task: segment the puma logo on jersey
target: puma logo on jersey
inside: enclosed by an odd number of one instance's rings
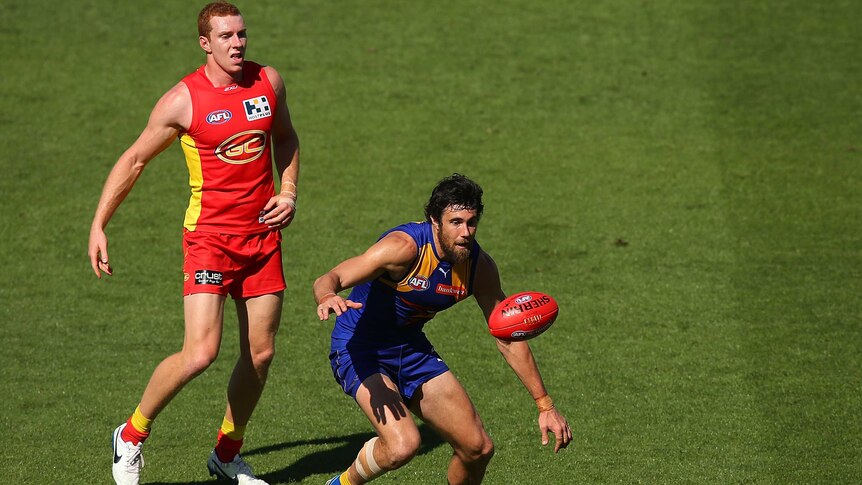
[[[448,274],[451,272],[451,268],[450,270],[446,270],[441,267],[436,268],[445,276],[443,277],[448,277]]]

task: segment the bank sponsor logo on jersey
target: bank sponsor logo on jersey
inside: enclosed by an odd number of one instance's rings
[[[256,160],[262,156],[267,142],[267,136],[265,132],[260,130],[249,130],[234,135],[223,142],[216,148],[215,155],[221,160],[227,163],[239,165],[249,163]]]
[[[209,285],[222,286],[223,278],[223,273],[217,271],[211,270],[197,270],[195,273],[195,285]]]
[[[423,276],[419,275],[420,276],[414,276],[409,279],[408,284],[413,290],[418,291],[423,291],[427,290],[430,286],[430,284],[427,278]]]
[[[440,283],[436,285],[435,291],[437,294],[453,296],[457,297],[461,297],[465,296],[467,292],[466,288],[462,287],[457,287]]]
[[[248,121],[252,121],[271,116],[272,114],[270,106],[266,96],[260,96],[260,97],[244,100],[243,103]]]
[[[206,119],[207,123],[214,125],[218,125],[223,124],[227,122],[232,118],[232,113],[228,110],[222,109],[211,112],[206,115]]]

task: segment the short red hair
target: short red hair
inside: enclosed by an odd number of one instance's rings
[[[212,17],[241,16],[240,10],[234,5],[225,1],[218,1],[207,4],[200,12],[198,19],[198,24],[199,36],[208,37],[212,29],[210,21]]]

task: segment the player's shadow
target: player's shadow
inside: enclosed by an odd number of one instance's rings
[[[257,448],[251,448],[242,452],[243,457],[250,457],[255,455],[280,451],[300,446],[315,445],[335,445],[328,449],[308,454],[279,470],[255,475],[271,484],[277,484],[299,482],[312,475],[319,475],[332,476],[345,470],[352,463],[363,444],[375,435],[369,432],[336,437],[288,442]],[[418,426],[422,444],[417,455],[423,455],[445,443],[438,434],[422,423]],[[212,485],[218,482],[211,480],[188,482],[145,482],[151,485]]]

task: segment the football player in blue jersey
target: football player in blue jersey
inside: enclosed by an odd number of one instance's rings
[[[400,225],[388,231],[363,253],[342,262],[316,280],[313,289],[319,318],[326,321],[333,312],[337,317],[332,334],[330,357],[333,373],[345,393],[353,397],[372,424],[378,436],[366,442],[349,468],[326,483],[360,485],[407,463],[420,449],[420,433],[408,410],[435,429],[454,449],[447,475],[449,484],[480,483],[495,449],[470,398],[423,333],[422,327],[437,313],[472,295],[488,320],[495,306],[505,298],[496,264],[474,239],[483,208],[481,186],[463,175],[455,174],[438,182],[425,208],[426,221]],[[572,439],[572,431],[565,417],[554,407],[527,342],[496,341],[499,351],[537,403],[542,444],[548,444],[550,432],[555,438],[554,453],[567,446]],[[352,287],[347,299],[337,293]]]

